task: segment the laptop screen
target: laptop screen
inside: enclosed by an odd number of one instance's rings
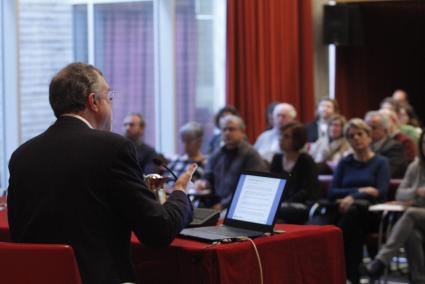
[[[227,213],[226,219],[231,219],[237,221],[241,221],[266,225],[273,225],[275,216],[280,204],[280,202],[287,180],[281,177],[272,177],[266,174],[264,176],[254,174],[242,173],[240,176],[239,181],[230,206]]]

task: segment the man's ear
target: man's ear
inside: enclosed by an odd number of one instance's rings
[[[88,108],[93,111],[96,112],[99,110],[99,102],[96,98],[96,94],[94,93],[90,93],[87,98]]]

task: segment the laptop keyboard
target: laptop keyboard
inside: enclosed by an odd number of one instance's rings
[[[206,232],[213,234],[231,237],[246,236],[258,236],[263,234],[262,232],[244,229],[226,226],[213,226],[211,227],[205,227],[199,228],[201,231]]]

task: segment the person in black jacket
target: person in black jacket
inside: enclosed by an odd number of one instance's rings
[[[12,155],[9,166],[10,172],[10,182],[8,190],[8,212],[11,237],[14,242],[61,244],[69,244],[75,252],[83,283],[88,284],[122,283],[136,281],[131,261],[130,250],[130,238],[132,230],[142,243],[149,246],[164,246],[169,244],[179,232],[192,220],[192,208],[185,193],[186,186],[197,166],[194,165],[178,179],[174,190],[164,205],[158,203],[143,181],[142,172],[137,162],[135,148],[132,142],[119,135],[111,133],[111,100],[109,87],[101,72],[93,66],[81,63],[73,63],[61,70],[52,80],[50,84],[49,97],[50,103],[57,119],[45,132],[22,145]]]
[[[328,122],[331,117],[336,114],[339,114],[339,107],[337,101],[333,99],[329,98],[321,98],[317,106],[316,115],[315,120],[311,122],[306,125],[307,137],[307,142],[312,143],[319,139],[319,138],[323,137],[327,135]]]
[[[307,203],[316,200],[319,194],[319,184],[316,164],[310,155],[302,151],[307,141],[307,134],[304,126],[297,122],[292,122],[281,127],[279,142],[283,154],[275,154],[272,160],[270,171],[276,173],[286,172],[291,174],[279,213],[278,218],[287,223],[304,224],[308,218],[308,211]]]
[[[125,118],[123,124],[125,130],[124,135],[125,137],[133,142],[136,148],[136,152],[139,165],[142,170],[144,174],[151,174],[156,173],[160,174],[161,170],[153,161],[154,158],[158,157],[158,153],[151,146],[147,144],[143,141],[143,137],[145,132],[146,123],[144,117],[139,113],[129,113]]]

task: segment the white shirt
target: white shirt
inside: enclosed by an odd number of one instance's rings
[[[275,153],[281,153],[281,150],[279,145],[279,141],[280,131],[273,128],[262,133],[257,139],[254,146],[256,150],[257,150],[264,160],[268,161],[270,164]]]

